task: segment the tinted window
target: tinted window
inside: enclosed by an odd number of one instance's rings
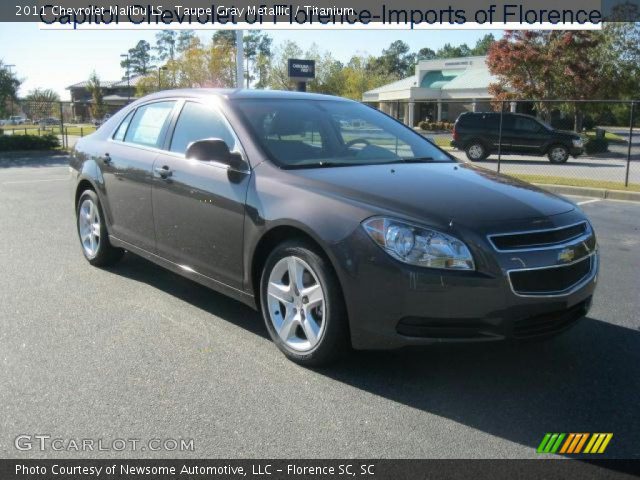
[[[287,99],[267,100],[241,99],[234,102],[251,128],[254,137],[274,162],[284,167],[294,168],[384,163],[416,159],[427,161],[452,161],[447,155],[425,139],[398,122],[372,108],[354,102]]]
[[[123,141],[125,136],[125,134],[130,123],[131,119],[133,115],[133,111],[127,115],[121,123],[113,136],[113,140]]]
[[[524,117],[514,117],[514,129],[529,132],[535,132],[541,129],[541,127],[539,123],[532,119]]]
[[[477,114],[464,114],[460,116],[458,122],[458,126],[465,128],[499,128],[499,115],[492,113],[479,113]]]
[[[232,152],[236,147],[235,142],[235,138],[221,115],[210,107],[192,102],[186,102],[183,108],[176,124],[171,143],[170,150],[174,152],[185,153],[188,145],[195,141],[210,138],[219,138],[225,141]]]
[[[168,102],[158,102],[142,106],[137,109],[131,121],[125,137],[124,141],[147,146],[157,147],[165,124],[173,108],[175,102],[170,101]]]

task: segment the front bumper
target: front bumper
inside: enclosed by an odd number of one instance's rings
[[[462,343],[539,338],[560,333],[586,315],[590,307],[597,280],[598,256],[596,250],[592,254],[593,262],[589,276],[572,290],[560,295],[535,296],[519,295],[512,288],[508,273],[510,266],[497,260],[495,268],[485,267],[476,272],[443,271],[410,266],[394,260],[377,246],[362,229],[357,229],[347,240],[335,246],[334,253],[339,260],[338,274],[340,278],[348,310],[352,344],[355,349],[393,349],[407,346],[440,343]],[[541,252],[537,252],[531,263],[543,261]]]
[[[570,155],[575,158],[583,154],[584,152],[584,148],[582,147],[571,147],[569,151]]]

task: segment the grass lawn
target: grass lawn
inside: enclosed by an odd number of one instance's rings
[[[612,143],[627,143],[628,139],[629,138],[625,137],[606,131],[605,132],[605,139]],[[595,139],[596,135],[595,131],[588,131],[584,134],[590,139]]]
[[[431,139],[437,146],[442,147],[448,147],[452,146],[450,144],[452,140],[452,138],[439,136]]]
[[[630,184],[626,187],[620,182],[574,178],[552,176],[525,174],[515,174],[509,173],[508,175],[531,183],[550,184],[582,187],[599,188],[613,190],[631,191],[640,192],[640,184]]]
[[[6,126],[0,127],[0,129],[4,130],[4,133],[8,135],[14,134],[15,135],[43,135],[47,133],[60,134],[60,130],[59,127],[48,127],[45,129],[40,128],[36,125],[28,125],[24,126]],[[85,125],[69,125],[64,127],[65,131],[68,135],[84,136],[89,134],[95,132],[96,128],[95,126],[89,124]]]

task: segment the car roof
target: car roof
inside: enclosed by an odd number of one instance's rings
[[[485,115],[500,115],[500,112],[463,112],[460,116]],[[536,117],[531,115],[527,114],[512,112],[504,112],[504,116],[517,116],[536,119]]]
[[[180,89],[166,90],[148,95],[138,100],[149,100],[166,98],[185,97],[208,97],[215,96],[231,100],[240,99],[294,99],[317,100],[327,100],[351,102],[351,100],[335,96],[312,93],[276,90],[238,89],[210,88],[193,88],[189,89]]]

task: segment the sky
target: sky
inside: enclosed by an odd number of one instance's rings
[[[102,81],[122,79],[124,73],[120,66],[120,56],[142,39],[154,44],[156,31],[142,30],[61,31],[39,30],[37,23],[3,23],[0,29],[0,59],[6,64],[14,64],[13,70],[23,82],[19,94],[24,95],[34,88],[50,88],[58,92],[63,100],[70,98],[67,86],[87,79],[94,69]],[[314,42],[319,45],[321,51],[330,51],[337,60],[346,61],[355,53],[378,55],[392,42],[399,39],[405,41],[414,52],[426,46],[436,51],[446,43],[457,45],[463,43],[473,46],[477,40],[489,32],[501,37],[502,31],[475,30],[453,31],[449,30],[413,31],[388,30],[384,31],[356,31],[334,30],[330,31],[270,30],[275,45],[288,40],[296,41],[305,51]],[[200,37],[204,39],[211,37],[212,31],[197,31]]]

